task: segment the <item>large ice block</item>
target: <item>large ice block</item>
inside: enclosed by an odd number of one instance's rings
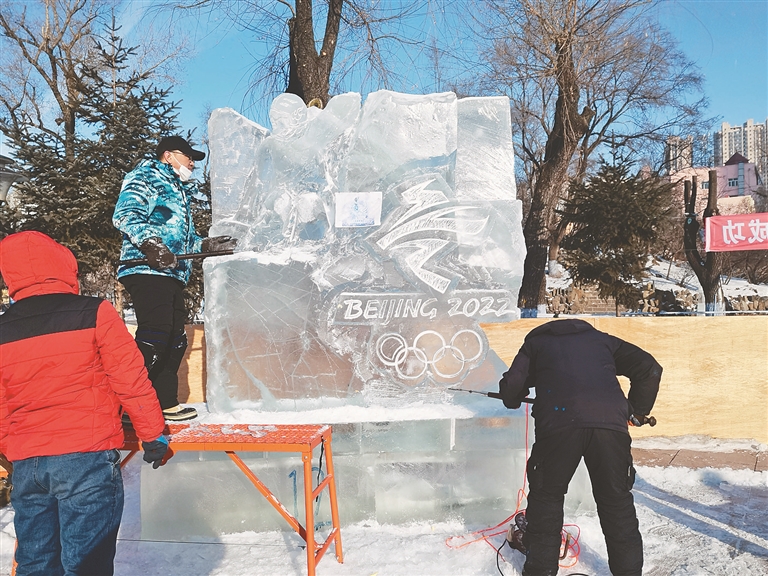
[[[460,519],[473,526],[493,526],[515,511],[518,503],[518,490],[523,488],[526,457],[526,417],[523,411],[506,411],[500,406],[474,418],[441,418],[425,420],[350,422],[333,425],[332,449],[340,519],[343,527],[364,520],[392,523]],[[215,537],[225,533],[289,529],[287,524],[226,455],[213,452],[178,452],[163,468],[142,467],[142,539],[184,540]],[[242,452],[241,457],[287,509],[303,523],[303,467],[300,455]],[[565,504],[567,513],[595,510],[588,477],[582,464],[570,485]],[[326,533],[331,519],[327,490],[315,505],[317,528]],[[313,460],[313,485],[324,476],[317,468],[318,452]]]
[[[456,196],[461,199],[507,200],[511,190],[513,198],[515,189],[514,173],[510,168],[514,163],[514,154],[511,131],[511,116],[509,102],[506,97],[472,97],[459,100],[457,112],[458,117],[457,152],[455,172],[456,176]]]
[[[276,98],[270,110],[271,132],[228,110],[213,113],[210,123],[214,217],[210,235],[231,234],[240,240],[237,254],[204,261],[208,402],[213,418],[282,422],[333,423],[333,454],[341,525],[368,519],[391,523],[460,518],[473,525],[494,525],[515,510],[523,483],[530,421],[523,411],[507,411],[499,401],[446,389],[459,385],[477,390],[493,390],[506,365],[490,348],[480,323],[513,321],[520,316],[516,304],[525,259],[521,203],[516,199],[509,102],[504,97],[458,99],[451,93],[416,96],[380,90],[362,102],[359,94],[336,95],[321,112],[288,93]],[[159,470],[142,469],[142,537],[153,539],[186,539],[247,530],[286,529],[287,525],[223,453],[180,453]],[[240,454],[287,508],[302,520],[302,464],[299,456],[274,453]],[[331,515],[325,495],[317,504],[317,529],[327,530]],[[576,506],[589,506],[583,473],[572,486]]]
[[[209,132],[224,141],[211,144],[213,164],[225,166],[216,156],[227,154],[227,168],[212,173],[212,193],[226,195],[210,233],[234,235],[240,239],[236,255],[205,260],[205,313],[208,371],[207,393],[210,409],[219,412],[243,408],[266,410],[295,410],[338,405],[403,404],[415,399],[450,403],[444,388],[461,384],[483,388],[496,381],[503,365],[489,347],[480,322],[508,322],[520,316],[516,304],[525,253],[521,224],[521,205],[515,194],[509,103],[505,97],[457,99],[453,92],[419,96],[382,91],[371,94],[362,105],[359,94],[343,94],[332,98],[325,110],[306,107],[295,95],[278,96],[271,108],[272,132],[237,118],[231,111],[212,115]],[[249,140],[256,148],[241,152],[242,163],[232,164],[233,150]],[[234,146],[226,134],[236,133]],[[223,186],[214,180],[227,177]]]
[[[212,185],[212,222],[215,223],[226,218],[234,216],[240,204],[244,192],[247,188],[246,181],[256,162],[256,153],[261,143],[268,135],[269,131],[228,108],[223,108],[212,111],[209,129],[211,160],[210,170]]]

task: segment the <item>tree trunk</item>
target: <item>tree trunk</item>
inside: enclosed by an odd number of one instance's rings
[[[289,81],[287,86],[285,92],[297,95],[306,102],[302,81],[299,77],[296,51],[296,31],[295,18],[290,18],[287,23],[289,34]]]
[[[288,21],[290,58],[289,63],[289,82],[285,92],[295,94],[302,98],[307,104],[314,103],[324,107],[330,98],[330,77],[339,31],[343,0],[329,0],[323,44],[319,54],[316,49],[313,21],[313,7],[312,0],[295,0],[296,15]]]
[[[559,250],[567,229],[567,225],[560,215],[554,230],[550,231],[550,237],[548,253],[549,264],[548,265],[548,273],[550,277],[562,277],[563,269],[558,262]]]
[[[586,131],[594,111],[586,108],[578,114],[579,89],[572,54],[571,40],[567,39],[564,44],[557,46],[556,74],[558,90],[553,127],[546,144],[544,160],[533,191],[531,207],[523,230],[527,251],[524,266],[524,274],[518,301],[522,317],[536,317],[539,304],[543,303],[546,289],[545,275],[551,230],[555,229],[555,209],[567,180],[568,167],[580,139]]]
[[[684,246],[686,257],[701,285],[704,295],[706,312],[712,312],[716,311],[717,298],[720,290],[720,280],[721,272],[725,258],[721,252],[708,252],[704,258],[699,251],[697,243],[700,226],[697,220],[695,209],[695,205],[697,190],[697,180],[694,176],[692,181],[684,181],[684,199],[686,211],[686,217],[684,223]],[[717,203],[717,174],[716,170],[709,170],[708,204],[703,214],[704,219],[718,214]]]
[[[62,111],[64,131],[64,138],[65,158],[70,163],[74,162],[75,158],[75,146],[76,114],[74,108],[68,107]]]

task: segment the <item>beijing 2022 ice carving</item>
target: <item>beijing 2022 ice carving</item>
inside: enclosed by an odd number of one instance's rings
[[[489,347],[480,322],[507,322],[520,316],[516,304],[525,253],[521,227],[521,207],[515,193],[509,101],[503,97],[457,99],[453,93],[418,96],[382,91],[370,94],[362,106],[358,94],[336,95],[324,110],[306,107],[299,98],[285,94],[275,100],[271,109],[272,132],[227,109],[215,110],[210,122],[213,223],[210,234],[228,234],[241,238],[237,254],[205,261],[208,398],[213,411],[228,411],[238,408],[292,410],[347,403],[409,402],[414,398],[445,402],[444,388],[493,374],[501,363]]]

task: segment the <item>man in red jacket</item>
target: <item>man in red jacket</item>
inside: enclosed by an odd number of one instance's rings
[[[111,575],[123,503],[123,491],[119,450],[124,440],[120,417],[121,405],[128,413],[145,450],[144,460],[159,467],[168,447],[163,435],[164,418],[137,346],[114,308],[104,300],[78,295],[77,264],[73,253],[44,234],[30,231],[11,235],[0,241],[0,270],[13,303],[0,319],[0,451],[14,464],[13,485],[14,522],[18,544],[16,554],[17,576],[32,574],[58,575]]]

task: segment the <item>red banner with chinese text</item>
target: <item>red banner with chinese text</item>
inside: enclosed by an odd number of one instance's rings
[[[713,252],[751,250],[768,250],[768,213],[753,213],[710,217],[705,219],[706,227],[706,252]]]

